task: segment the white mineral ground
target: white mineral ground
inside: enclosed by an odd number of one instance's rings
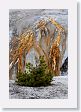
[[[68,97],[68,76],[57,76],[59,77],[54,77],[52,82],[50,83],[52,84],[46,87],[41,86],[43,87],[29,87],[19,86],[14,83],[14,81],[10,80],[9,85],[9,98],[12,99],[67,99]]]
[[[20,86],[16,85],[14,80],[10,80],[9,83],[9,98],[12,99],[67,99],[68,97],[68,73],[63,73],[65,74],[61,74],[61,76],[55,77],[53,77],[53,79],[51,83],[52,84],[46,87],[28,87]],[[9,17],[9,36],[10,36],[9,40],[11,40],[13,30],[15,29],[13,28],[17,29],[17,33],[20,34],[21,34],[22,30],[27,26],[32,24],[39,19],[44,17],[45,18],[46,16],[50,16],[52,17],[62,25],[67,31],[68,27],[68,11],[66,10],[50,10],[46,9],[48,10],[41,9],[43,10],[39,9],[41,10],[10,10]],[[66,48],[66,52],[62,61],[63,63],[64,61],[68,55],[67,50]]]

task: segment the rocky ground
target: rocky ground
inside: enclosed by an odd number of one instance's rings
[[[54,77],[52,82],[50,86],[45,87],[41,86],[43,87],[28,87],[20,86],[16,85],[14,81],[10,80],[9,85],[9,98],[12,99],[67,99],[68,97],[68,76],[57,76],[59,77]]]

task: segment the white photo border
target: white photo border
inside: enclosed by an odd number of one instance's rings
[[[0,51],[2,52],[0,56],[0,62],[1,60],[0,67],[0,106],[3,108],[77,108],[77,5],[76,0],[60,0],[62,1],[56,0],[28,0],[30,1],[24,0],[4,0],[1,2],[0,9],[1,13],[0,33],[1,38],[0,45]],[[68,9],[68,56],[69,60],[68,67],[68,99],[9,99],[9,9]]]

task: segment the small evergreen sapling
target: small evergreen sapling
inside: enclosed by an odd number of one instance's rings
[[[35,66],[37,67],[32,67],[34,66],[30,63],[27,63],[26,66],[26,71],[23,73],[19,72],[17,76],[17,84],[23,86],[37,87],[50,85],[51,82],[53,77],[51,70],[49,69],[44,59],[44,56],[40,56],[39,59],[39,65]]]

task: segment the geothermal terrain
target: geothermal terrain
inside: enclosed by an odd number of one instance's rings
[[[50,86],[44,87],[43,86],[39,87],[26,87],[22,86],[22,87],[15,84],[13,80],[12,82],[10,79],[9,86],[9,98],[12,99],[64,99],[68,98],[68,77],[66,76],[57,76],[59,77],[54,77],[52,82]]]
[[[62,62],[63,66],[62,64],[61,72],[60,76],[54,77],[51,83],[52,84],[46,87],[29,87],[19,86],[15,84],[15,80],[9,80],[9,98],[12,99],[64,99],[68,98],[68,48],[67,50],[68,46],[68,41],[66,41],[66,45],[67,45],[66,49]],[[37,9],[33,9],[29,10],[10,10],[9,13],[9,41],[11,41],[12,37],[16,35],[20,35],[24,30],[30,27],[33,27],[36,22],[43,18],[46,19],[48,18],[46,17],[51,17],[53,18],[65,28],[66,32],[68,32],[68,11],[66,10],[60,10],[62,9],[55,10],[51,9],[51,10],[47,9],[43,9],[35,10]],[[34,64],[34,51],[32,50],[30,55],[27,56],[27,59],[30,59]],[[15,73],[14,71],[14,75],[13,77],[17,75]]]

